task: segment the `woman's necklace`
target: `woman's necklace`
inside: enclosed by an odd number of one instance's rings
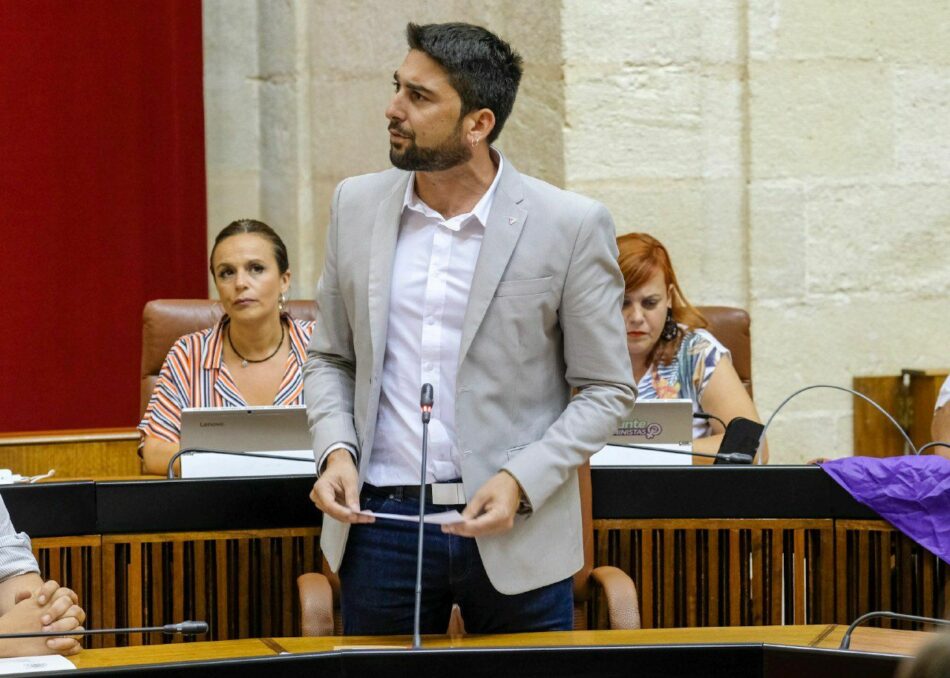
[[[230,325],[228,326],[227,333],[227,339],[230,347],[237,357],[241,359],[241,364],[242,368],[246,368],[250,362],[256,364],[266,362],[275,356],[282,346],[285,336],[285,330],[284,323],[281,321],[281,337],[279,342],[273,352],[266,357],[261,359],[249,359],[244,357],[235,347],[231,339],[230,330]]]

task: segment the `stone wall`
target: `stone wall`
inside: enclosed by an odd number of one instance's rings
[[[485,24],[513,43],[526,59],[526,71],[516,108],[498,144],[523,171],[606,202],[621,232],[648,230],[668,244],[685,289],[694,303],[742,305],[752,312],[754,376],[759,413],[767,417],[785,395],[803,385],[822,382],[848,386],[855,374],[896,373],[901,367],[939,367],[949,365],[950,312],[950,2],[921,0],[912,6],[880,0],[501,0],[385,3],[379,0],[204,0],[209,238],[234,217],[257,216],[277,227],[291,247],[295,296],[310,297],[319,272],[331,191],[340,178],[387,167],[384,109],[391,93],[391,74],[405,56],[404,23],[456,20]],[[811,392],[789,405],[770,435],[774,461],[792,463],[820,454],[832,456],[851,453],[851,399],[837,392]]]

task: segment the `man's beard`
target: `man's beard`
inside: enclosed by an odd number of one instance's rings
[[[398,151],[391,145],[389,156],[392,164],[399,169],[410,171],[432,172],[448,170],[469,160],[472,155],[471,149],[459,140],[459,134],[461,127],[461,120],[456,128],[446,141],[437,146],[428,148],[422,148],[416,145],[414,134],[406,137],[406,145],[403,151]],[[389,128],[401,133],[397,126],[391,124]]]

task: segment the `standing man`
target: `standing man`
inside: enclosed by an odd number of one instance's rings
[[[361,516],[360,510],[418,515],[421,448],[420,386],[431,382],[436,396],[429,433],[427,512],[464,507],[462,524],[427,528],[423,588],[422,633],[445,633],[453,602],[460,604],[467,631],[482,633],[572,629],[572,574],[583,565],[581,510],[576,469],[598,450],[632,405],[635,394],[621,314],[623,283],[617,266],[614,224],[603,205],[518,173],[507,159],[490,147],[510,114],[521,75],[521,59],[506,42],[481,27],[457,23],[407,26],[409,53],[394,75],[394,94],[387,110],[393,170],[347,179],[335,189],[324,268],[318,291],[318,317],[305,368],[305,393],[319,474],[310,497],[324,513],[322,549],[332,568],[340,573],[346,634],[404,634],[412,631],[417,526]]]

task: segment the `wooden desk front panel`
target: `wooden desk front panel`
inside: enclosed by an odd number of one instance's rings
[[[53,578],[76,591],[87,613],[87,628],[154,626],[190,619],[207,620],[212,628],[207,640],[300,635],[300,624],[296,577],[303,573],[320,570],[319,528],[290,528],[281,530],[122,535],[33,539],[33,548],[44,578]],[[94,636],[85,643],[88,648],[162,643],[182,640],[157,634],[134,634],[118,637]]]
[[[594,520],[595,565],[613,565],[630,574],[638,588],[642,628],[653,628],[820,623],[832,619],[834,612],[834,526],[832,520]],[[606,607],[595,598],[590,620],[594,628],[606,627]]]
[[[883,521],[857,520],[837,520],[835,536],[837,557],[835,562],[837,589],[835,621],[842,624],[850,623],[858,616],[872,610],[888,610],[901,613],[946,618],[950,615],[950,566]],[[886,626],[897,628],[911,628],[905,624],[882,622]]]

